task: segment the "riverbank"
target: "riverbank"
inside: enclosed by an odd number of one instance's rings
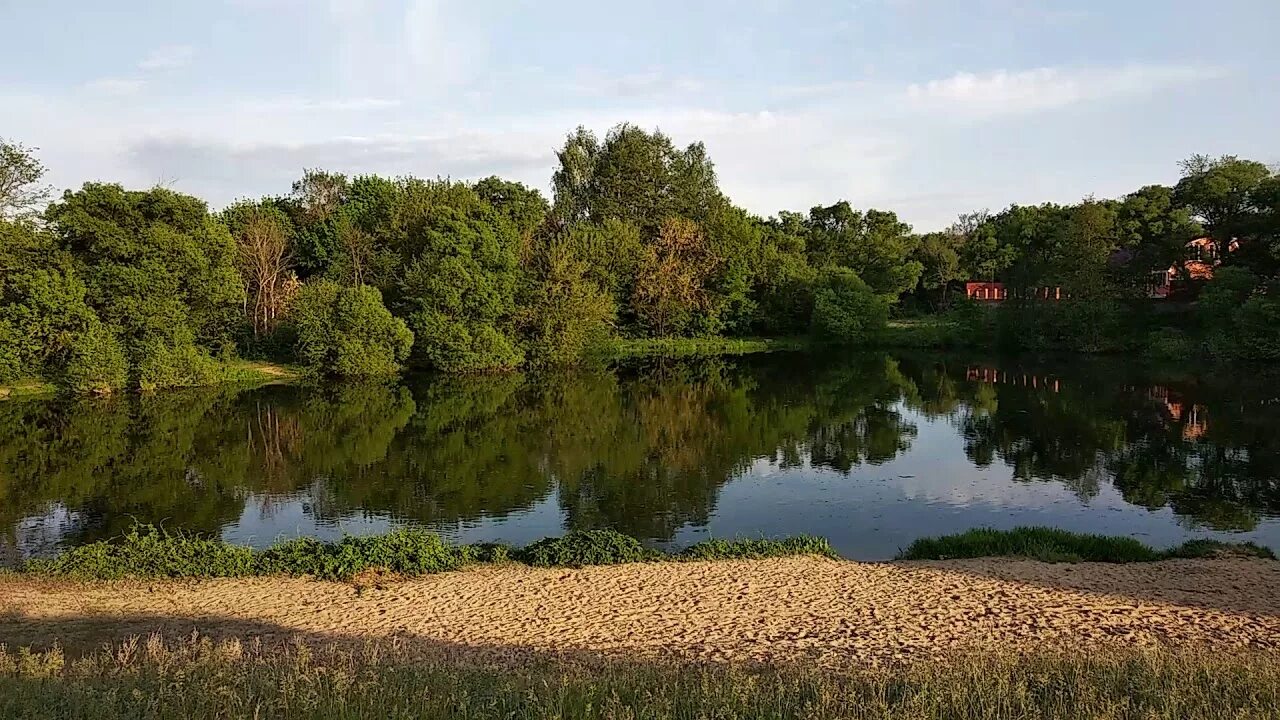
[[[83,582],[19,575],[0,578],[0,642],[12,647],[61,645],[73,653],[136,635],[183,637],[195,632],[216,638],[281,640],[299,636],[322,644],[395,640],[412,652],[444,647],[488,659],[529,652],[587,654],[607,658],[643,657],[764,664],[799,662],[831,668],[884,666],[943,657],[977,647],[1018,653],[1060,648],[1169,647],[1280,650],[1280,562],[1234,558],[1118,564],[1085,563],[1068,565],[1009,559],[879,563],[863,563],[808,556],[746,560],[647,563],[567,569],[502,564],[402,580],[370,573],[350,583],[279,577],[202,580]]]
[[[995,559],[861,563],[809,555],[760,559],[640,563],[568,569],[502,563],[404,580],[370,572],[349,583],[285,577],[90,582],[21,574],[0,576],[0,648],[0,715],[78,717],[665,717],[1166,718],[1271,717],[1280,705],[1280,562],[1255,558],[1183,559],[1121,564]]]
[[[222,367],[220,384],[225,385],[258,386],[298,381],[306,375],[305,370],[297,366],[253,360],[237,360],[226,364]],[[39,378],[29,378],[0,385],[0,399],[51,396],[57,394],[59,388],[54,384]]]

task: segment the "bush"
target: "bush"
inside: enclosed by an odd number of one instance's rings
[[[136,527],[115,543],[98,542],[75,547],[52,559],[31,561],[24,569],[31,572],[91,579],[114,579],[126,577],[239,577],[255,574],[254,553],[252,549],[213,540],[168,533],[151,526]]]
[[[516,552],[516,559],[526,564],[538,567],[562,566],[579,567],[590,565],[604,565],[646,561],[659,557],[660,553],[644,548],[638,540],[612,530],[571,531],[563,537],[543,539]]]
[[[838,556],[827,540],[821,537],[802,535],[777,539],[753,539],[729,541],[721,540],[709,540],[696,543],[679,553],[679,558],[693,560],[752,559],[771,557],[802,555],[818,555],[828,557]]]
[[[1103,299],[1065,299],[1060,301],[1046,300],[1016,300],[1002,303],[998,311],[997,325],[1000,343],[1008,348],[1030,350],[1053,350],[1094,353],[1123,351],[1133,349],[1135,340],[1145,336],[1146,316],[1134,306]]]
[[[380,536],[347,537],[334,544],[304,537],[279,543],[258,554],[255,564],[255,573],[263,575],[280,574],[298,576],[306,575],[322,579],[348,579],[366,570],[377,568],[408,576],[429,574],[458,569],[473,559],[467,548],[451,546],[443,542],[437,535],[420,530],[404,529]]]
[[[958,534],[916,540],[897,557],[901,560],[941,560],[1005,556],[1022,557],[1049,562],[1106,562],[1110,563],[1145,562],[1173,558],[1195,558],[1231,555],[1251,557],[1275,558],[1270,550],[1252,543],[1227,543],[1210,540],[1191,540],[1178,547],[1163,551],[1156,550],[1132,538],[1073,533],[1068,531],[1042,527],[1020,527],[1009,531],[981,528]]]
[[[884,297],[877,294],[851,270],[844,268],[832,268],[823,273],[814,296],[814,307],[812,319],[813,331],[820,339],[837,344],[857,344],[867,342],[882,334],[887,324],[889,301]]]
[[[204,351],[193,344],[170,345],[163,342],[151,342],[143,345],[137,362],[138,387],[144,391],[172,388],[209,386],[226,379],[223,366]]]
[[[396,374],[408,356],[414,341],[413,335],[403,321],[392,316],[384,305],[379,291],[370,287],[344,287],[327,280],[306,285],[300,292],[291,311],[291,330],[295,335],[295,354],[298,362],[321,374],[352,377]]]

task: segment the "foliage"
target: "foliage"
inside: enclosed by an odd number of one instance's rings
[[[253,549],[227,544],[216,540],[166,532],[154,527],[134,527],[116,543],[92,543],[74,547],[51,559],[30,561],[24,569],[33,573],[91,579],[112,579],[128,577],[240,577],[255,574],[255,559]]]
[[[212,539],[167,532],[152,526],[135,526],[115,541],[81,544],[50,559],[29,560],[21,570],[35,574],[91,579],[186,577],[229,577],[278,575],[311,577],[323,580],[348,580],[370,570],[385,571],[408,577],[456,570],[470,564],[516,561],[535,567],[578,567],[673,559],[713,560],[811,554],[836,557],[826,539],[806,536],[772,539],[703,542],[673,555],[646,548],[638,540],[613,530],[573,531],[561,537],[546,538],[518,550],[497,544],[450,545],[432,533],[414,529],[400,529],[379,536],[347,536],[334,543],[307,537],[285,540],[259,551]]]
[[[725,664],[619,660],[570,663],[532,656],[529,662],[491,662],[459,654],[411,654],[416,649],[355,652],[323,644],[248,644],[197,637],[176,641],[157,638],[142,645],[132,641],[95,650],[76,662],[68,662],[62,650],[0,649],[0,716],[111,720],[143,718],[197,720],[234,717],[456,719],[488,717],[567,720],[595,718],[687,718],[917,720],[961,720],[1141,718],[1148,720],[1205,720],[1272,717],[1280,700],[1280,663],[1273,653],[1134,649],[1082,652],[960,653],[938,662],[928,661],[875,670],[843,669],[836,671],[805,665],[744,668]]]
[[[1073,533],[1068,531],[1042,527],[1020,527],[1007,531],[981,528],[954,535],[918,539],[899,555],[900,560],[942,560],[968,558],[1016,556],[1051,562],[1105,562],[1109,563],[1146,562],[1171,558],[1210,557],[1222,554],[1234,554],[1275,559],[1271,550],[1249,543],[1228,543],[1206,540],[1192,540],[1180,546],[1164,551],[1155,550],[1132,538]]]
[[[615,314],[613,301],[609,294],[589,277],[588,265],[575,254],[571,240],[556,235],[543,239],[533,255],[526,273],[529,286],[523,299],[524,315],[522,322],[530,364],[543,367],[572,365],[582,360],[592,349],[600,347],[607,340]]]
[[[870,343],[883,331],[887,323],[889,300],[877,294],[852,271],[845,268],[830,268],[823,273],[815,294],[813,317],[813,331],[818,338],[828,342],[851,345]]]
[[[305,537],[281,542],[257,554],[254,559],[255,574],[273,575],[311,576],[320,579],[349,579],[369,569],[384,570],[407,576],[429,574],[459,569],[473,559],[467,548],[448,545],[435,534],[413,529],[401,529],[382,536],[348,536],[335,543],[328,543]]]
[[[299,362],[318,373],[350,377],[388,375],[396,373],[407,358],[415,338],[402,320],[393,316],[383,304],[381,294],[372,287],[342,287],[331,281],[320,280],[304,286],[294,303],[291,320],[296,339],[296,356]]]
[[[825,538],[804,535],[778,539],[764,538],[728,541],[724,540],[707,540],[692,545],[679,553],[681,559],[696,560],[754,559],[771,557],[801,555],[815,555],[827,557],[836,557],[835,551]]]
[[[647,549],[636,539],[611,530],[585,530],[571,532],[561,537],[540,540],[516,552],[514,556],[518,561],[537,567],[578,567],[592,565],[606,565],[647,561],[660,558],[660,554]]]
[[[710,246],[706,236],[693,221],[671,218],[663,223],[655,243],[645,249],[640,258],[636,284],[632,299],[632,309],[641,324],[657,335],[696,334],[699,329],[699,314],[711,310],[711,298],[705,282],[721,260]]]
[[[0,138],[0,221],[19,219],[38,213],[37,206],[51,196],[51,189],[40,183],[47,170],[34,153],[36,149]]]
[[[516,225],[479,197],[472,188],[446,182],[426,183],[415,181],[405,185],[403,198],[406,234],[397,242],[404,264],[392,292],[395,310],[415,333],[414,356],[425,365],[450,373],[516,368],[524,359],[514,336],[520,239]]]
[[[1259,279],[1247,269],[1236,267],[1227,267],[1220,270],[1202,292],[1197,312],[1208,352],[1217,358],[1274,361],[1280,358],[1280,300],[1273,295],[1255,292]]]

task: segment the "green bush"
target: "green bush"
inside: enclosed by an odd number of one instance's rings
[[[31,561],[24,569],[30,572],[90,579],[113,579],[127,577],[241,577],[255,574],[254,552],[251,548],[232,545],[216,540],[169,533],[151,526],[136,527],[115,543],[97,542],[75,547],[51,559]]]
[[[882,334],[887,324],[889,301],[884,297],[876,294],[856,273],[846,268],[832,268],[824,271],[815,294],[812,324],[814,334],[821,340],[837,344],[857,344],[869,342]]]
[[[647,549],[636,539],[612,530],[588,530],[571,532],[561,537],[543,539],[518,551],[515,556],[520,562],[537,567],[604,565],[646,561],[660,557],[660,553]]]
[[[818,555],[828,557],[837,557],[836,553],[827,540],[821,537],[803,535],[778,539],[710,540],[697,543],[680,552],[678,556],[683,559],[696,560],[753,559],[772,557],[802,555]]]
[[[324,280],[310,284],[301,290],[291,309],[291,332],[295,334],[295,354],[298,362],[320,374],[351,377],[389,375],[398,372],[413,346],[414,336],[402,320],[394,317],[383,304],[380,292],[373,287],[343,287],[331,281]]]
[[[377,568],[408,576],[428,574],[458,569],[472,560],[472,554],[466,549],[446,544],[435,534],[413,529],[402,529],[382,536],[346,537],[334,544],[304,537],[279,543],[257,554],[255,564],[256,574],[267,575],[279,574],[298,576],[311,576],[322,579],[348,579],[365,570]]]
[[[1193,540],[1171,549],[1162,551],[1154,549],[1133,538],[1072,533],[1068,531],[1042,527],[1020,527],[1009,531],[981,528],[953,535],[918,539],[898,555],[899,560],[941,560],[988,557],[1023,557],[1049,562],[1106,562],[1110,563],[1145,562],[1173,558],[1215,557],[1221,555],[1238,555],[1252,557],[1275,558],[1270,550],[1252,543],[1228,543],[1210,540]]]
[[[187,387],[199,387],[217,384],[226,378],[223,365],[193,344],[170,345],[162,342],[151,342],[143,345],[137,364],[138,386],[142,391]]]

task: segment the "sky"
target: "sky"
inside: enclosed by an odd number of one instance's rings
[[[650,0],[624,3],[582,0],[0,0],[7,39],[0,46],[0,137],[37,147],[57,189],[101,179],[139,188],[160,184],[205,198],[215,209],[239,198],[286,194],[306,167],[342,172],[475,179],[494,174],[548,190],[558,145],[579,124],[602,134],[620,121],[663,130],[679,145],[703,141],[716,165],[721,187],[737,203],[762,216],[848,199],[855,207],[893,210],[920,231],[942,229],[960,213],[1018,203],[1075,202],[1086,196],[1117,197],[1146,184],[1176,182],[1179,160],[1195,153],[1234,154],[1269,163],[1280,162],[1280,1],[1276,0],[843,0]]]

